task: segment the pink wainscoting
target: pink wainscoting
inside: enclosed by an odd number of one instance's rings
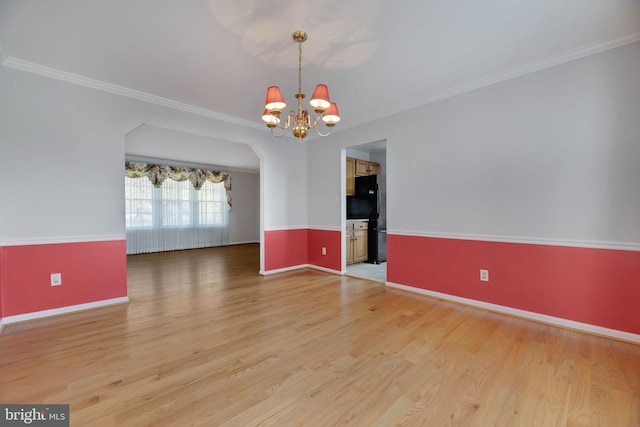
[[[308,229],[292,229],[290,230],[272,230],[264,232],[264,241],[265,271],[276,270],[308,264]]]
[[[127,297],[126,248],[125,240],[13,246],[1,247],[0,274],[2,313],[4,317],[123,297]],[[50,286],[50,277],[51,273],[62,273],[62,285],[54,287]]]
[[[342,268],[342,256],[341,251],[342,233],[339,231],[308,229],[308,264],[340,272]],[[322,254],[322,247],[326,248],[326,255]]]
[[[640,296],[640,252],[632,251],[529,244],[506,243],[396,235],[388,235],[388,281],[394,283],[443,293],[626,332],[640,334],[640,317],[637,313]],[[480,282],[479,269],[488,269],[490,282]]]
[[[3,305],[4,307],[3,300],[2,290],[3,288],[3,262],[2,258],[3,250],[2,246],[0,246],[0,322],[3,318]],[[2,331],[2,327],[0,324],[0,334]]]
[[[310,229],[293,229],[291,230],[277,230],[265,231],[264,241],[265,249],[265,272],[269,271],[309,265],[313,265],[341,272],[341,231]],[[322,247],[327,247],[327,255],[322,255]]]

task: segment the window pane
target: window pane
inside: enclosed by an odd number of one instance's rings
[[[198,221],[200,226],[220,226],[225,225],[222,209],[226,203],[226,194],[223,183],[219,183],[215,184],[207,181],[198,192]]]
[[[191,214],[190,191],[192,184],[188,181],[179,182],[171,180],[166,180],[161,187],[162,193],[162,226],[171,228],[186,227],[192,226]]]
[[[152,207],[151,192],[146,187],[152,187],[147,178],[133,178],[125,177],[125,194],[126,198],[125,202],[126,216],[125,218],[126,228],[148,228],[152,227]]]

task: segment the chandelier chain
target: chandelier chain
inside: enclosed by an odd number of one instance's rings
[[[302,43],[300,40],[298,43],[299,50],[298,79],[298,84],[299,82],[298,89],[298,93],[302,93],[301,87],[302,83],[301,73],[302,73],[301,69],[302,55]]]

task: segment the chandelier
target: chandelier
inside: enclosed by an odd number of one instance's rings
[[[336,104],[330,101],[327,85],[321,84],[317,85],[310,100],[310,105],[314,108],[315,115],[302,108],[302,100],[305,96],[302,92],[302,71],[301,67],[302,59],[302,43],[307,40],[307,34],[302,31],[295,31],[292,35],[293,40],[298,44],[298,92],[295,96],[297,100],[297,111],[291,110],[286,117],[286,121],[282,122],[281,113],[286,107],[286,103],[278,86],[271,86],[267,90],[265,109],[261,118],[271,130],[273,136],[280,137],[286,134],[287,130],[291,128],[293,136],[297,138],[300,143],[308,134],[311,128],[320,136],[326,136],[330,134],[332,129],[340,120],[338,109]],[[328,130],[323,134],[318,127],[322,121]]]

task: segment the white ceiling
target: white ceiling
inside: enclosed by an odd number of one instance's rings
[[[0,58],[6,66],[64,78],[69,73],[87,78],[111,84],[100,87],[135,90],[194,107],[195,111],[267,130],[261,121],[266,86],[279,84],[291,108],[297,87],[297,46],[290,38],[291,31],[302,29],[310,35],[303,47],[303,91],[309,96],[316,83],[326,82],[343,118],[336,131],[481,86],[640,39],[640,0],[397,0],[393,2],[377,0],[326,0],[320,1],[284,0],[50,0],[0,0]]]

